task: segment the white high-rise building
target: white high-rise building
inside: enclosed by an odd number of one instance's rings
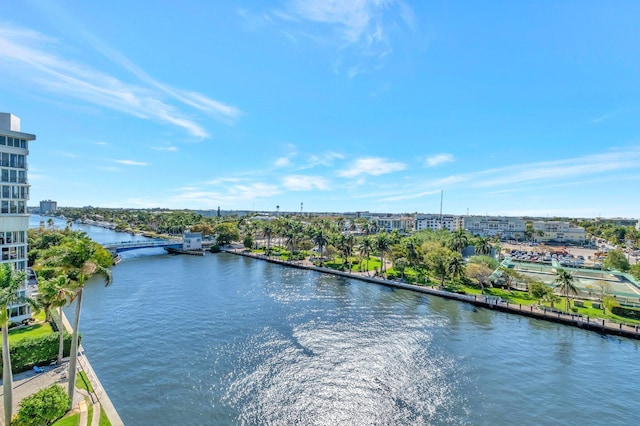
[[[0,263],[10,263],[13,268],[18,271],[25,271],[27,266],[27,231],[29,227],[29,215],[27,211],[27,201],[29,197],[29,187],[27,177],[27,166],[28,146],[29,142],[35,140],[35,135],[21,132],[20,125],[20,118],[8,113],[0,113],[0,246],[1,254]],[[10,321],[17,322],[30,317],[31,313],[28,305],[16,305],[10,307]],[[20,291],[23,296],[27,295],[27,280]]]

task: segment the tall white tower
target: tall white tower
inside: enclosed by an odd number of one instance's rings
[[[10,263],[15,270],[25,271],[27,266],[27,231],[29,227],[29,215],[27,211],[27,202],[29,198],[29,186],[27,178],[27,166],[28,146],[29,142],[35,140],[35,135],[21,132],[20,125],[20,118],[9,113],[0,113],[0,263]],[[10,307],[10,321],[17,322],[30,317],[31,313],[27,305],[15,305]],[[23,296],[27,295],[27,281],[20,291]]]

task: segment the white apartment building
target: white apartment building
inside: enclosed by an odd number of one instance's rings
[[[522,218],[516,217],[488,216],[463,216],[463,228],[475,236],[490,237],[499,236],[502,240],[509,239],[521,240],[525,237],[526,223]]]
[[[376,225],[379,230],[386,230],[387,232],[391,232],[394,230],[401,232],[408,232],[412,231],[414,223],[413,217],[393,215],[386,216],[380,216],[373,218],[376,222]]]
[[[183,241],[182,250],[202,250],[202,232],[191,232],[185,231],[183,234]]]
[[[463,227],[463,216],[446,215],[432,214],[419,214],[415,216],[414,223],[414,230],[418,231],[426,229],[437,230],[442,229],[446,229],[452,232]]]
[[[57,210],[57,202],[52,200],[42,200],[44,201],[40,201],[40,214],[53,213]]]
[[[29,142],[35,140],[35,135],[21,132],[20,125],[20,118],[9,113],[0,113],[0,244],[1,256],[0,263],[9,263],[16,271],[26,271],[27,263],[27,231],[29,227],[29,215],[27,211],[27,201],[29,197],[29,187],[27,179],[27,166],[28,146]],[[28,305],[16,305],[10,307],[10,321],[18,322],[30,317],[31,313]],[[25,280],[24,288],[20,290],[21,295],[26,296],[27,292],[27,281]]]
[[[561,242],[584,243],[586,236],[585,229],[582,227],[576,226],[568,222],[560,221],[536,221],[532,222],[534,233],[534,240],[538,242]]]

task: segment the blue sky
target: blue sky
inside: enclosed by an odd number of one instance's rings
[[[30,206],[50,197],[63,206],[144,207],[269,210],[312,211],[439,212],[440,190],[444,191],[444,212],[456,214],[640,217],[640,37],[639,1],[528,1],[506,2],[366,0],[198,1],[121,1],[98,2],[33,0],[0,3],[0,110],[21,116],[23,131],[37,134],[29,155]]]

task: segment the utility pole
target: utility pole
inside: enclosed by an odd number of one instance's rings
[[[440,212],[439,229],[442,230],[443,228],[443,190],[441,190],[441,195]]]

